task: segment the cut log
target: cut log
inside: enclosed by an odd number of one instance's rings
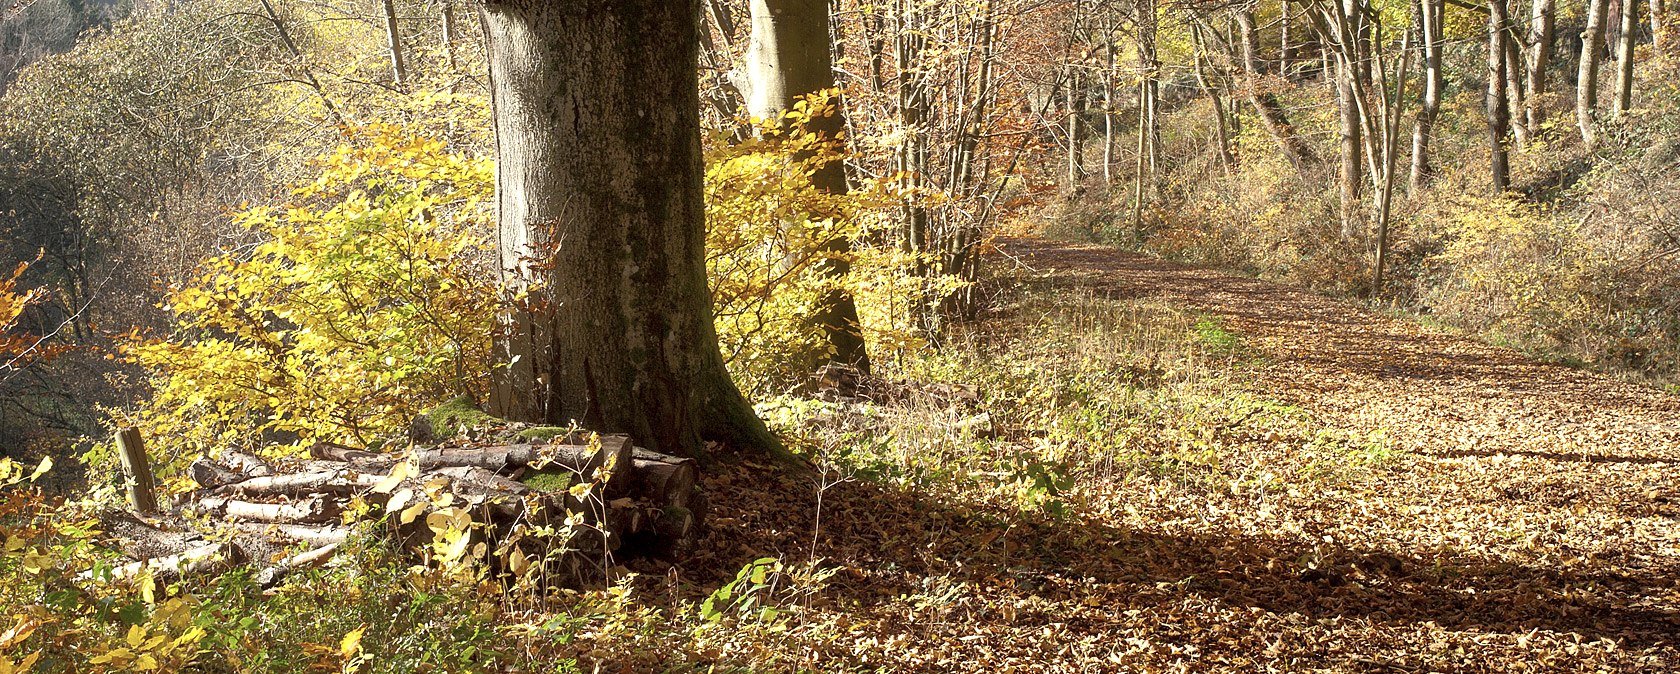
[[[697,540],[699,532],[698,521],[692,510],[679,507],[666,507],[657,514],[652,523],[656,541],[655,552],[667,558],[679,556],[687,552]]]
[[[439,449],[421,450],[418,454],[418,462],[422,470],[451,467],[475,467],[497,471],[524,466],[536,460],[538,456],[536,447],[528,444],[513,445],[480,449]]]
[[[352,463],[394,463],[402,457],[398,455],[386,453],[377,453],[354,449],[333,443],[317,442],[309,447],[309,453],[314,459]]]
[[[99,525],[103,538],[113,540],[124,554],[137,559],[148,559],[173,555],[205,544],[202,535],[183,526],[176,530],[169,530],[145,521],[125,510],[110,510],[100,514]]]
[[[212,489],[244,480],[251,476],[228,469],[206,458],[198,458],[189,467],[189,473],[194,482],[203,488]]]
[[[299,495],[322,494],[348,494],[358,489],[369,488],[379,483],[381,476],[360,473],[348,470],[334,471],[319,471],[258,477],[227,485],[217,489],[215,493],[235,493],[245,495]]]
[[[677,460],[670,462],[652,459],[639,458],[634,460],[634,475],[635,481],[633,493],[658,505],[686,508],[689,504],[698,481],[698,470],[692,460]]]
[[[284,577],[295,571],[322,565],[332,558],[339,547],[339,543],[332,543],[284,559],[258,572],[252,579],[262,588],[270,588],[279,584]]]
[[[277,472],[269,462],[257,456],[234,449],[226,449],[221,453],[220,460],[232,470],[253,477],[261,477],[273,475]]]
[[[339,504],[318,497],[295,503],[257,503],[212,496],[198,500],[198,507],[208,512],[221,514],[225,517],[263,522],[314,524],[329,522],[336,518],[340,510]]]
[[[223,571],[240,561],[232,547],[224,543],[211,543],[192,548],[178,554],[148,559],[128,564],[111,569],[111,577],[117,579],[133,578],[148,570],[158,579],[173,579],[192,574]],[[78,578],[91,581],[95,576],[92,570],[79,574]]]
[[[323,442],[309,448],[310,459],[271,463],[242,452],[224,451],[220,460],[194,461],[189,472],[201,490],[181,495],[177,502],[191,512],[225,521],[219,532],[173,534],[149,519],[112,517],[115,538],[153,541],[127,545],[147,559],[199,551],[205,540],[223,541],[224,556],[267,564],[257,578],[264,587],[278,583],[288,572],[327,559],[351,531],[335,522],[354,494],[388,514],[387,527],[375,530],[405,548],[423,553],[433,547],[435,517],[472,518],[471,543],[485,543],[493,550],[523,549],[524,559],[541,559],[549,576],[581,585],[604,579],[616,558],[650,555],[672,558],[692,549],[703,524],[705,499],[698,489],[698,463],[634,447],[629,436],[573,433],[550,445],[540,441],[479,448],[438,448],[381,454]],[[463,511],[436,512],[438,498]],[[547,526],[562,533],[557,537],[531,535]],[[387,484],[396,469],[405,479]],[[300,540],[311,550],[296,555]],[[403,462],[411,462],[418,470],[403,470]]]
[[[525,513],[525,497],[536,492],[531,487],[484,468],[473,466],[440,468],[422,476],[419,481],[423,484],[433,476],[444,477],[450,480],[449,491],[464,500],[469,506],[486,508],[488,512],[506,520],[514,519]]]
[[[315,526],[281,523],[240,522],[233,525],[241,531],[253,535],[283,538],[318,546],[345,542],[351,531],[348,527],[326,526]]]

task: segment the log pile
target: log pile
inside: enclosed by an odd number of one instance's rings
[[[246,562],[261,568],[254,578],[266,588],[293,571],[327,562],[358,525],[432,561],[477,558],[497,570],[522,575],[535,566],[548,582],[576,585],[603,580],[612,566],[637,557],[671,558],[682,554],[697,538],[705,508],[695,462],[635,447],[627,435],[573,434],[548,441],[477,447],[416,448],[402,453],[379,453],[324,443],[311,446],[308,459],[274,462],[233,450],[194,462],[187,471],[197,489],[172,499],[167,512],[148,512],[146,496],[130,501],[139,513],[109,512],[102,528],[137,562],[112,570],[118,576],[146,572],[166,576],[223,570]]]

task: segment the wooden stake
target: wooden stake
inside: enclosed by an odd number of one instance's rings
[[[144,447],[142,436],[137,428],[129,427],[120,430],[116,437],[119,454],[127,484],[127,496],[132,509],[141,514],[155,513],[158,509],[156,500],[153,476]]]

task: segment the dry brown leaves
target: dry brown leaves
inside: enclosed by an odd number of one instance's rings
[[[836,484],[748,463],[713,472],[706,485],[713,499],[711,530],[696,558],[669,572],[685,580],[685,597],[700,597],[754,558],[815,559],[840,571],[773,632],[734,622],[676,660],[786,670],[1036,672],[1136,671],[1399,672],[1680,672],[1680,525],[1680,398],[1557,366],[1289,288],[1090,247],[1024,240],[1004,243],[1004,249],[1067,287],[1086,285],[1119,295],[1157,298],[1221,317],[1267,358],[1253,373],[1253,389],[1308,410],[1320,424],[1352,433],[1385,431],[1400,452],[1379,467],[1326,482],[1267,489],[1212,489],[1164,479],[1082,481],[1073,518],[1057,521],[954,496],[919,493],[861,481]],[[1286,440],[1257,438],[1249,445],[1254,463],[1286,472],[1296,448]]]

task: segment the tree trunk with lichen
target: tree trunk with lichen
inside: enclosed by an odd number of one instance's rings
[[[502,358],[492,410],[509,419],[554,424],[576,421],[599,431],[629,433],[656,451],[683,456],[700,455],[708,439],[736,447],[776,452],[781,449],[729,377],[718,349],[706,277],[697,71],[699,6],[696,0],[583,0],[561,3],[538,0],[490,0],[482,8],[497,146],[498,249],[507,286],[527,294],[519,309],[510,313],[499,351]]]

